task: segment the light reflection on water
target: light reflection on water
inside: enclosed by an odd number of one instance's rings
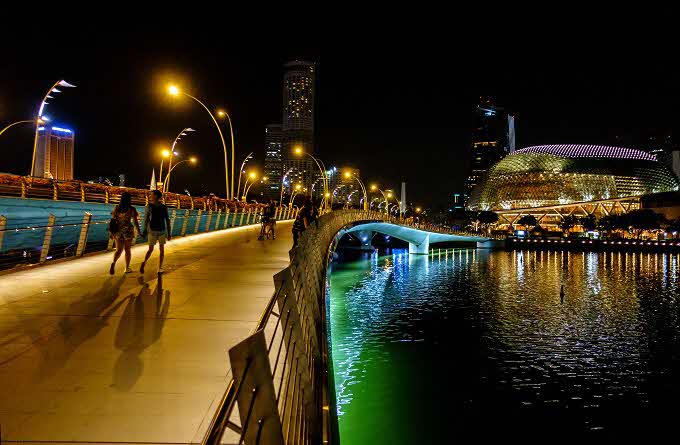
[[[451,431],[478,436],[560,430],[561,434],[621,434],[643,427],[665,428],[664,416],[675,411],[675,402],[680,393],[680,352],[678,255],[614,253],[576,253],[531,251],[493,252],[463,249],[422,257],[399,251],[383,256],[335,263],[329,280],[329,327],[341,442],[346,443],[436,443],[445,441]],[[564,302],[560,298],[560,286],[564,287]],[[491,421],[498,429],[486,428]]]

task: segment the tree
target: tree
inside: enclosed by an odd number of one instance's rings
[[[640,209],[629,212],[626,216],[629,225],[634,231],[637,239],[639,239],[642,232],[646,230],[650,230],[659,229],[663,220],[663,216],[650,209]]]
[[[578,221],[573,215],[568,215],[564,217],[560,223],[560,227],[566,235],[568,234],[569,230],[575,226]]]
[[[517,224],[521,225],[528,229],[531,225],[531,227],[537,225],[537,219],[532,215],[523,215],[517,222]]]
[[[490,211],[480,211],[477,215],[477,220],[483,225],[488,225],[496,223],[499,219],[499,215],[494,212]]]
[[[596,230],[597,226],[597,222],[595,216],[591,214],[581,219],[580,218],[580,223],[585,230],[588,231],[592,231]]]

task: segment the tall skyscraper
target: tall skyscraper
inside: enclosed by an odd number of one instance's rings
[[[284,172],[293,169],[289,176],[291,185],[299,183],[311,190],[312,183],[320,174],[316,165],[307,155],[295,155],[294,150],[299,148],[306,153],[312,154],[314,151],[315,67],[314,63],[305,61],[292,61],[284,64],[283,91],[283,112],[282,121]]]
[[[69,129],[53,126],[43,126],[38,128],[38,137],[36,151],[34,170],[35,176],[61,180],[72,180],[74,176],[74,132]]]
[[[278,201],[282,185],[283,167],[283,158],[282,149],[283,141],[282,126],[279,124],[271,124],[266,126],[265,133],[265,144],[264,175],[269,179],[264,187],[263,196],[267,199],[274,199]]]
[[[469,172],[465,185],[465,203],[469,197],[472,190],[480,181],[491,166],[507,155],[514,146],[514,118],[510,119],[504,109],[493,104],[491,100],[482,98],[475,111],[475,125],[472,136],[471,153]]]

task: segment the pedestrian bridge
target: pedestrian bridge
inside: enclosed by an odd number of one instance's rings
[[[408,225],[403,221],[397,219],[385,221],[379,221],[381,215],[378,215],[375,222],[369,221],[359,221],[355,223],[350,227],[342,229],[338,235],[343,235],[349,233],[355,234],[362,243],[362,245],[370,245],[370,241],[372,237],[372,232],[376,232],[396,238],[409,243],[409,253],[414,254],[427,254],[429,251],[430,244],[449,242],[458,242],[477,243],[477,247],[485,247],[491,244],[494,240],[476,235],[458,234],[454,232],[433,231],[433,227],[429,230],[412,225]]]
[[[304,232],[297,247],[291,250],[291,220],[278,223],[276,240],[257,241],[260,227],[252,212],[192,211],[188,218],[177,212],[172,241],[166,245],[165,274],[159,275],[154,271],[158,256],[153,255],[143,274],[138,272],[146,247],[140,244],[132,248],[132,274],[123,274],[121,262],[115,276],[109,276],[110,254],[96,254],[96,250],[105,251],[107,243],[96,240],[89,220],[70,227],[58,214],[44,227],[28,227],[12,213],[6,214],[5,246],[34,241],[44,267],[23,265],[0,275],[0,440],[39,443],[162,443],[205,444],[238,443],[253,444],[332,443],[332,387],[328,385],[324,298],[327,265],[342,234],[360,231],[385,233],[412,243],[416,251],[433,242],[466,240],[482,243],[486,238],[444,231],[429,225],[416,225],[375,212],[349,210],[329,212]],[[47,259],[61,250],[64,239],[78,246],[74,255],[60,255],[61,261]],[[280,209],[280,219],[294,216]]]

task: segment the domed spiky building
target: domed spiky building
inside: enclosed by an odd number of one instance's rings
[[[524,148],[516,151],[495,164],[477,187],[473,190],[469,205],[470,209],[502,211],[612,200],[678,190],[680,186],[678,179],[666,166],[656,160],[654,155],[636,149],[590,145],[544,145]]]

